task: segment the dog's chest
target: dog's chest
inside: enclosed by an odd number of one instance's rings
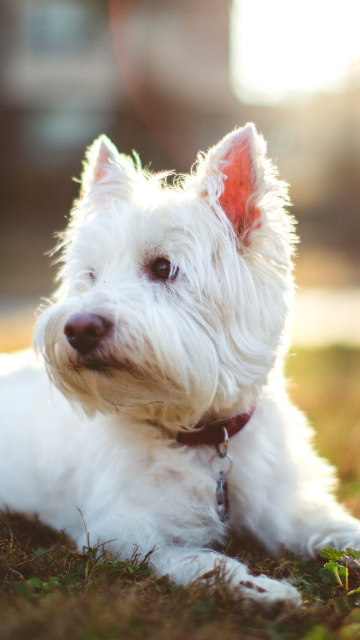
[[[160,535],[166,537],[168,542],[181,542],[187,544],[208,544],[224,538],[225,526],[219,516],[216,491],[217,478],[208,462],[207,457],[196,452],[173,448],[162,447],[158,448],[150,448],[145,456],[139,453],[132,470],[127,471],[126,499],[131,513],[136,510],[146,518],[152,518]]]

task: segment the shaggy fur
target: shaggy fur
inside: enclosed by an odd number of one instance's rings
[[[279,600],[301,602],[298,593],[290,584],[260,576],[251,578],[244,564],[213,551],[212,546],[232,533],[250,532],[275,555],[282,546],[303,554],[312,554],[325,545],[360,547],[360,525],[333,499],[334,471],[312,451],[310,430],[303,415],[288,402],[282,372],[293,291],[292,269],[293,221],[284,209],[288,193],[265,154],[265,143],[252,124],[230,134],[199,160],[193,173],[167,187],[166,174],[152,175],[117,150],[104,135],[94,142],[87,154],[79,198],[61,242],[62,262],[59,288],[52,303],[39,315],[34,342],[49,376],[27,356],[18,355],[3,360],[0,390],[1,456],[0,507],[38,515],[46,523],[67,531],[80,548],[87,543],[84,519],[92,544],[104,544],[123,559],[131,556],[135,545],[143,555],[151,551],[154,570],[180,583],[189,582],[220,565],[242,597],[268,604]],[[200,421],[224,419],[254,408],[254,413],[246,427],[229,441],[229,452],[234,464],[229,474],[230,520],[226,525],[217,516],[215,492],[218,473],[228,461],[210,460],[214,452],[213,446],[186,447],[175,443],[178,428],[194,429]],[[74,346],[68,327],[77,318],[97,318],[103,334],[93,347]]]

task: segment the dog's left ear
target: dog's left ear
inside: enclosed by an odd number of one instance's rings
[[[264,180],[262,164],[266,147],[264,139],[257,133],[254,124],[247,124],[244,128],[236,130],[229,134],[207,153],[201,168],[201,181],[211,204],[219,204],[231,222],[237,234],[244,238],[248,236],[248,231],[261,227],[261,213],[258,205]]]
[[[81,179],[81,189],[82,195],[86,194],[93,186],[103,184],[121,184],[134,173],[134,168],[131,160],[124,155],[119,153],[115,146],[106,135],[102,134],[88,147],[85,158],[84,164],[84,168]]]

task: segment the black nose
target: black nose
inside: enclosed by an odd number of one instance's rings
[[[99,345],[99,344],[108,331],[111,323],[100,316],[90,313],[79,313],[70,317],[64,328],[64,332],[70,345],[79,352],[84,354],[89,352]]]

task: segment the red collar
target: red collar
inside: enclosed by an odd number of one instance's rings
[[[249,421],[254,411],[253,407],[249,413],[240,414],[232,418],[204,424],[199,423],[199,425],[192,430],[181,430],[177,432],[176,440],[178,443],[189,446],[208,445],[218,445],[223,443],[225,439],[224,429],[225,429],[229,438],[236,434],[244,428]]]

